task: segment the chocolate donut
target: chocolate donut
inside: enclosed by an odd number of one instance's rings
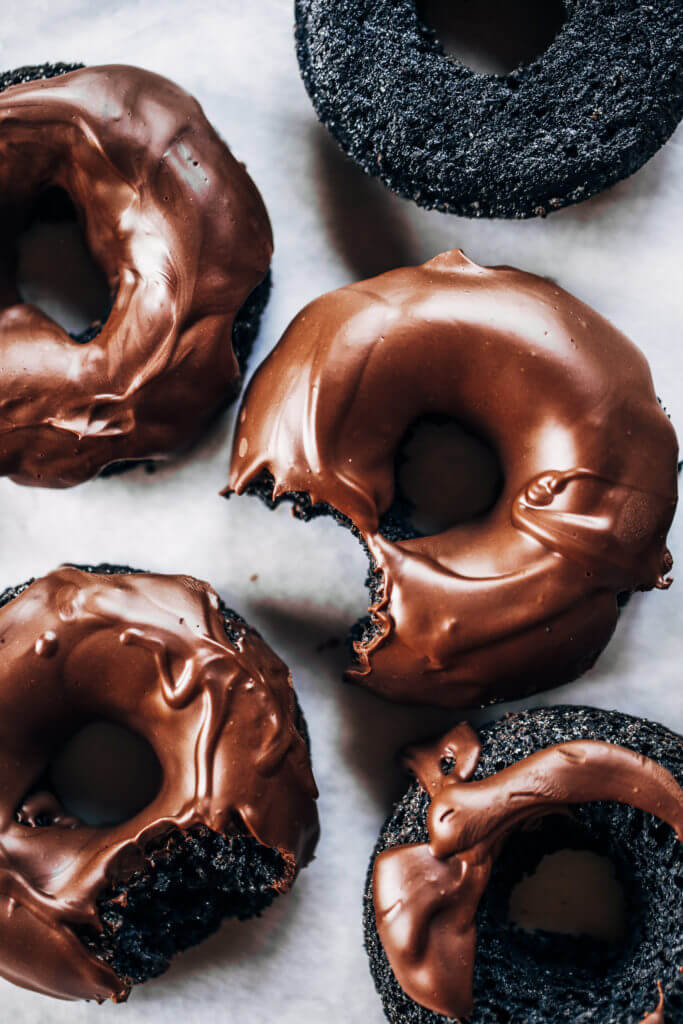
[[[507,75],[479,74],[446,53],[433,30],[423,23],[416,0],[296,0],[296,42],[302,78],[318,115],[344,151],[368,173],[381,179],[391,190],[426,207],[467,216],[518,218],[538,216],[586,199],[636,171],[666,142],[683,116],[683,9],[680,0],[619,0],[564,0],[565,22],[544,54]]]
[[[5,242],[0,253],[0,364],[4,392],[0,404],[0,472],[23,484],[64,487],[83,482],[114,463],[162,458],[191,446],[237,391],[243,364],[267,296],[272,237],[267,213],[255,185],[210,125],[197,102],[169,80],[137,68],[117,66],[70,70],[68,65],[22,68],[0,77],[0,196]],[[16,238],[48,190],[66,191],[81,221],[91,253],[107,277],[113,302],[104,322],[75,339],[35,306],[23,303],[15,285]]]
[[[555,707],[522,712],[481,728],[479,737],[465,722],[435,743],[408,751],[407,766],[416,779],[384,825],[370,867],[364,907],[365,935],[371,970],[388,1019],[395,1024],[433,1024],[466,1019],[473,1024],[498,1024],[502,1021],[547,1024],[560,1020],[632,1024],[678,1021],[683,1010],[683,902],[681,842],[683,838],[683,741],[664,727],[617,713],[577,707]],[[548,854],[569,848],[610,857],[624,891],[627,914],[623,938],[612,945],[598,938],[545,931],[523,931],[507,919],[511,889]]]
[[[67,999],[124,1000],[132,985],[164,971],[174,953],[202,940],[228,916],[246,918],[261,912],[276,896],[289,890],[299,870],[311,860],[318,835],[316,796],[304,727],[286,666],[242,619],[223,605],[210,586],[191,577],[150,574],[103,565],[93,569],[63,567],[0,596],[2,720],[0,730],[0,975],[26,988]],[[87,825],[64,812],[45,781],[49,765],[65,743],[90,721],[116,722],[147,740],[160,762],[163,782],[154,800],[127,821],[107,827]]]
[[[590,667],[607,643],[618,619],[617,597],[625,592],[667,587],[672,560],[665,543],[677,496],[677,441],[672,427],[656,398],[647,362],[638,349],[602,317],[549,281],[511,268],[482,268],[453,251],[420,267],[397,270],[321,297],[300,313],[251,382],[238,419],[228,493],[256,492],[272,505],[289,498],[302,519],[329,511],[358,535],[370,557],[371,617],[354,630],[355,663],[347,677],[393,700],[461,707],[508,699],[569,681]],[[396,512],[394,464],[402,438],[416,420],[431,413],[451,416],[488,441],[499,455],[505,480],[500,498],[486,516],[428,537],[404,529]]]

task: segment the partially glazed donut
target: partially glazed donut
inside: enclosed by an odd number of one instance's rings
[[[0,673],[0,975],[24,987],[65,999],[125,999],[132,984],[163,972],[174,953],[205,938],[229,915],[244,918],[260,913],[279,893],[286,892],[313,855],[318,833],[316,798],[305,729],[287,668],[262,639],[222,603],[209,585],[190,577],[140,573],[107,565],[88,572],[68,566],[0,595],[3,656]],[[147,740],[161,764],[162,785],[152,801],[128,820],[108,827],[88,825],[64,812],[48,787],[47,769],[64,744],[90,722],[115,722]]]
[[[81,483],[112,463],[161,457],[183,449],[195,441],[218,411],[236,394],[241,372],[230,339],[238,312],[267,275],[273,248],[269,219],[256,187],[208,122],[199,104],[179,87],[159,76],[134,67],[112,66],[66,71],[60,67],[21,69],[0,84],[0,197],[5,243],[0,256],[0,371],[4,382],[0,402],[0,472],[23,484],[61,487]],[[66,190],[80,217],[91,253],[107,277],[114,304],[100,332],[82,345],[39,309],[23,302],[14,282],[14,236],[39,196],[51,186]]]
[[[358,533],[371,559],[371,617],[353,643],[357,660],[348,677],[394,700],[470,706],[521,695],[566,682],[591,666],[609,639],[617,621],[617,595],[666,585],[672,561],[665,542],[677,501],[677,444],[674,430],[657,400],[645,356],[625,337],[590,308],[545,279],[508,268],[481,268],[456,251],[416,268],[401,269],[321,297],[300,313],[253,379],[243,403],[233,449],[230,491],[255,491],[271,502],[289,496],[303,518],[329,510]],[[395,495],[394,460],[402,438],[415,420],[432,413],[453,416],[496,449],[505,475],[501,496],[487,516],[431,536],[398,537],[385,526]]]
[[[368,875],[364,907],[364,930],[371,971],[388,1020],[395,1024],[443,1024],[447,1022],[553,1024],[560,1021],[589,1021],[593,1024],[675,1024],[683,1011],[683,892],[681,886],[683,827],[683,740],[657,723],[587,707],[562,706],[520,711],[475,731],[465,722],[439,740],[410,748],[405,764],[415,780],[383,825]],[[624,891],[626,910],[623,936],[610,942],[570,929],[524,931],[509,920],[510,892],[522,878],[534,873],[545,856],[571,849],[609,858]]]

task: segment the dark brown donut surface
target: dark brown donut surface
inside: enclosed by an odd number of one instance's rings
[[[315,785],[288,669],[259,637],[239,619],[226,620],[216,593],[208,585],[190,577],[125,572],[112,575],[64,567],[32,583],[0,609],[3,650],[0,679],[3,712],[0,723],[0,974],[19,985],[65,999],[125,999],[130,986],[99,953],[99,901],[113,886],[152,869],[147,853],[160,848],[169,836],[203,843],[202,835],[245,837],[276,853],[283,866],[275,890],[287,891],[299,870],[311,859],[318,832]],[[126,822],[108,827],[90,826],[64,813],[43,783],[50,762],[72,735],[97,719],[118,723],[148,740],[160,763],[163,781],[155,799]],[[197,887],[195,902],[207,898]],[[125,884],[117,899],[126,901]]]
[[[568,681],[591,666],[609,639],[617,622],[617,595],[667,585],[672,562],[665,540],[677,501],[677,442],[672,426],[657,400],[643,353],[602,317],[549,281],[509,268],[481,268],[456,251],[418,267],[401,269],[323,296],[300,313],[253,379],[243,403],[234,443],[229,492],[257,491],[273,502],[289,496],[303,517],[329,510],[355,529],[371,559],[372,621],[354,645],[357,660],[348,677],[393,700],[468,707],[521,695]],[[493,445],[505,475],[501,496],[488,515],[431,536],[398,538],[384,530],[383,519],[395,500],[395,457],[407,429],[422,416],[448,414]]]
[[[11,86],[0,94],[0,198],[6,242],[0,254],[0,368],[4,385],[0,406],[0,472],[23,484],[63,487],[83,482],[112,463],[165,456],[188,447],[236,392],[241,373],[229,340],[237,312],[266,276],[272,253],[272,236],[267,214],[256,187],[208,122],[199,104],[179,87],[159,76],[130,66],[92,67]],[[68,193],[82,222],[90,251],[108,279],[114,305],[101,331],[84,345],[76,342],[44,312],[23,302],[14,284],[14,239],[23,219],[45,190],[56,187]]]

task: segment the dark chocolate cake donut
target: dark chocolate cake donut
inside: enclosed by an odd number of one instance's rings
[[[507,75],[480,74],[446,54],[434,32],[421,21],[416,0],[296,0],[296,43],[303,80],[318,115],[345,152],[369,174],[379,177],[390,189],[426,207],[467,216],[521,218],[542,215],[587,198],[635,172],[667,141],[683,115],[683,6],[679,0],[564,0],[565,22],[545,54]]]
[[[224,406],[235,397],[269,292],[272,237],[268,215],[255,185],[208,122],[199,104],[179,87],[151,72],[124,66],[93,67],[57,64],[23,68],[0,75],[0,201],[4,240],[0,256],[0,366],[4,384],[0,410],[0,472],[23,484],[63,488],[77,484],[112,466],[167,457],[192,445]],[[107,278],[112,300],[101,321],[73,337],[39,309],[23,302],[15,284],[17,236],[47,205],[53,217],[76,212],[93,256]]]
[[[166,576],[104,565],[86,569],[66,566],[0,595],[1,670],[0,779],[0,975],[24,987],[65,999],[125,1000],[132,985],[164,972],[174,954],[206,938],[227,916],[244,919],[257,915],[292,885],[299,870],[311,860],[318,836],[317,793],[311,770],[306,729],[286,666],[241,618],[224,605],[209,585],[188,576]],[[104,827],[87,825],[64,811],[49,784],[47,767],[69,739],[89,723],[102,720],[118,723],[147,740],[161,765],[162,783],[153,801],[125,822]]]
[[[437,742],[408,750],[407,767],[417,777],[385,823],[372,859],[364,903],[365,938],[371,971],[389,1021],[393,1024],[436,1024],[466,1020],[473,1024],[553,1024],[559,1020],[595,1024],[661,1024],[683,1020],[683,857],[683,740],[662,726],[618,713],[587,708],[562,706],[519,712],[474,732],[465,722]],[[591,937],[544,931],[524,931],[508,921],[507,910],[511,888],[526,874],[533,872],[545,855],[566,848],[591,851],[611,859],[626,896],[628,919],[623,940],[613,945]]]
[[[354,530],[369,554],[370,617],[354,630],[352,681],[396,701],[466,707],[517,697],[570,681],[591,667],[613,634],[623,594],[668,586],[672,560],[665,543],[677,501],[677,441],[670,421],[658,402],[643,353],[605,319],[550,281],[510,268],[481,268],[455,250],[418,267],[400,269],[320,297],[300,313],[250,383],[240,413],[234,444],[228,493],[255,493],[272,505],[289,499],[300,518],[329,513]],[[446,415],[489,443],[498,456],[504,480],[499,498],[485,515],[427,536],[408,525],[397,498],[395,463],[404,437],[423,416]]]

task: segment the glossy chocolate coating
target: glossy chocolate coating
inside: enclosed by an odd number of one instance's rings
[[[431,798],[427,819],[429,843],[395,847],[378,855],[373,868],[373,896],[378,934],[398,983],[410,998],[436,1013],[458,1019],[469,1017],[473,1010],[472,982],[476,947],[476,912],[494,863],[509,833],[523,824],[581,803],[609,800],[632,805],[667,822],[683,842],[683,791],[671,774],[655,762],[626,748],[600,741],[573,741],[546,748],[482,780],[468,781],[476,767],[480,749],[477,735],[465,722],[437,742],[407,752],[406,767],[414,773]],[[456,760],[453,774],[443,775],[442,759]],[[656,1012],[645,1020],[657,1024]]]
[[[128,985],[77,938],[73,926],[86,925],[99,930],[97,899],[112,881],[125,880],[143,864],[146,849],[174,831],[203,825],[219,833],[233,833],[237,827],[282,855],[286,868],[283,890],[310,859],[318,837],[317,794],[305,741],[297,730],[294,695],[288,669],[255,633],[235,620],[233,640],[228,637],[216,593],[208,585],[190,577],[143,574],[100,575],[66,567],[46,575],[0,609],[2,714],[0,722],[0,975],[28,988],[66,999],[125,999]],[[164,778],[156,798],[130,820],[110,827],[88,826],[62,812],[52,795],[35,790],[50,762],[66,741],[91,720],[117,722],[144,737],[156,752]],[[50,825],[37,824],[47,815]]]
[[[0,95],[0,206],[3,210],[5,247],[0,253],[0,368],[3,384],[0,400],[0,472],[21,483],[62,488],[85,481],[113,462],[161,457],[189,446],[236,391],[240,372],[229,340],[235,315],[266,274],[272,254],[272,236],[268,216],[256,187],[208,122],[199,104],[179,87],[159,76],[130,66],[92,67],[11,87]],[[105,274],[115,303],[99,335],[85,345],[76,342],[44,312],[23,302],[14,283],[12,219],[50,185],[65,189],[77,208],[92,255]]]
[[[614,631],[619,593],[665,586],[672,562],[665,539],[677,502],[677,440],[669,420],[657,401],[648,365],[642,353],[606,320],[548,280],[508,268],[481,268],[455,250],[420,266],[394,271],[321,297],[301,312],[251,382],[241,410],[233,451],[229,488],[240,494],[267,472],[274,478],[273,497],[297,491],[342,513],[360,531],[382,584],[372,609],[374,636],[355,643],[357,662],[347,677],[394,700],[462,707],[519,696],[570,680],[591,666]],[[395,454],[408,427],[430,413],[450,415],[487,440],[498,453],[505,477],[501,498],[486,516],[433,535],[391,542],[379,527],[395,496]]]

